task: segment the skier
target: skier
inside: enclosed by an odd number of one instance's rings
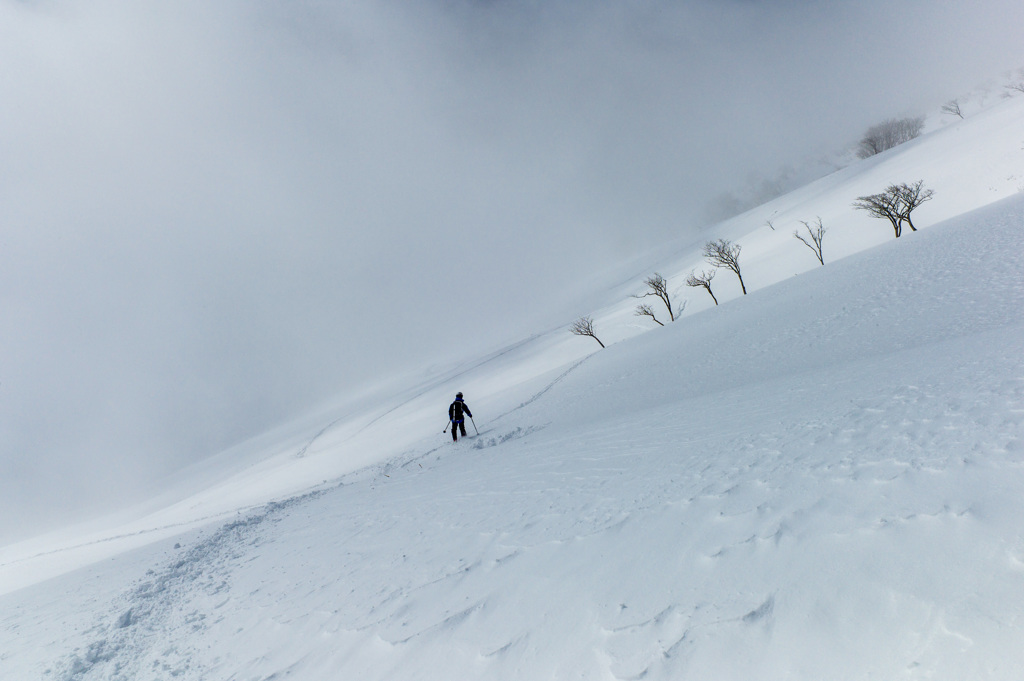
[[[468,416],[472,418],[472,414],[470,410],[463,400],[463,392],[458,392],[454,401],[449,408],[449,416],[451,425],[453,441],[457,441],[458,437],[457,430],[461,430],[461,434],[465,437],[467,433],[464,421],[464,415]]]

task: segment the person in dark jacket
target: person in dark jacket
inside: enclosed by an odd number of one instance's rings
[[[454,401],[449,408],[449,417],[451,422],[451,426],[453,441],[457,441],[458,437],[457,430],[461,430],[462,437],[466,437],[467,433],[464,421],[466,416],[472,417],[472,413],[464,401],[462,392],[458,392]]]

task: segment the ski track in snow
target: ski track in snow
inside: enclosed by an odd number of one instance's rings
[[[217,611],[228,602],[230,574],[262,540],[259,535],[263,523],[274,522],[279,514],[322,493],[316,492],[267,505],[259,511],[223,525],[212,534],[170,561],[146,572],[145,578],[111,603],[111,610],[88,631],[89,641],[55,665],[55,673],[46,675],[65,681],[93,678],[117,680],[125,679],[174,677],[203,678],[206,670],[195,662],[196,652],[192,647],[174,642],[200,639],[209,626],[207,620],[216,621]],[[153,645],[157,640],[170,640],[170,645]]]

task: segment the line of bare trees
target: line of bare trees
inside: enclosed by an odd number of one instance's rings
[[[860,197],[852,204],[855,209],[867,211],[872,217],[889,220],[896,237],[900,237],[904,223],[913,231],[918,231],[911,219],[911,212],[934,196],[934,191],[924,187],[923,179],[910,184],[904,183],[890,185],[880,193]],[[712,289],[711,284],[719,269],[729,270],[737,276],[743,295],[747,294],[739,260],[741,246],[727,239],[722,238],[705,243],[701,254],[712,267],[708,270],[691,270],[685,281],[686,286],[705,289],[717,306],[719,302]],[[646,292],[631,297],[642,300],[651,297],[661,301],[670,321],[678,320],[686,306],[686,301],[679,303],[672,298],[667,278],[656,272],[645,280]],[[819,215],[814,224],[801,220],[805,231],[794,230],[792,235],[812,251],[820,265],[824,267],[823,242],[827,230]],[[568,329],[575,335],[591,337],[604,349],[604,344],[596,334],[592,318],[587,316],[576,320]],[[649,304],[641,302],[634,310],[634,316],[648,317],[661,327],[665,325],[657,316],[655,309]],[[774,231],[774,224],[770,220],[766,223]]]
[[[711,270],[690,273],[686,280],[688,286],[705,288],[717,306],[718,302],[711,288],[711,282],[720,267],[734,272],[739,281],[743,295],[747,293],[743,279],[739,261],[741,246],[726,239],[706,242],[702,254],[712,266]],[[656,272],[645,280],[647,291],[641,294],[634,294],[634,298],[642,300],[649,297],[653,297],[661,301],[671,322],[677,320],[686,307],[686,301],[679,303],[674,300],[669,289],[668,279]],[[597,335],[591,317],[587,316],[577,319],[568,329],[575,335],[590,337],[597,341],[601,347],[606,347]],[[634,316],[649,317],[660,326],[666,325],[657,318],[657,314],[651,304],[641,303],[634,310]]]
[[[854,209],[866,211],[871,217],[888,220],[892,227],[896,238],[900,237],[904,225],[917,232],[910,215],[915,209],[933,197],[933,190],[925,188],[923,179],[911,184],[903,183],[889,185],[883,192],[859,197],[852,205]],[[684,283],[689,287],[705,289],[717,307],[719,302],[712,288],[712,283],[719,269],[727,269],[736,275],[743,294],[747,294],[739,260],[741,246],[723,238],[705,243],[702,254],[712,269],[691,270]],[[862,160],[918,137],[924,129],[925,117],[909,117],[900,119],[889,119],[869,128],[859,142],[857,154]],[[687,302],[678,303],[672,298],[666,278],[656,272],[645,280],[647,291],[632,297],[642,300],[651,297],[661,301],[670,322],[674,322],[684,311]],[[823,240],[828,231],[819,215],[814,223],[800,220],[804,230],[795,229],[791,235],[810,249],[820,265],[824,267]],[[591,337],[604,349],[604,343],[597,337],[592,317],[586,316],[575,320],[568,330],[575,335]],[[649,317],[658,326],[665,326],[652,304],[642,302],[635,307],[634,316]],[[1020,69],[1005,87],[1008,96],[1024,92],[1024,69]],[[941,107],[941,112],[964,119],[959,99],[951,99]],[[773,231],[775,227],[774,215],[764,223]]]

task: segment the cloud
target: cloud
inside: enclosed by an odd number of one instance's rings
[[[0,537],[55,521],[71,510],[130,496],[144,482],[269,428],[332,396],[408,369],[448,361],[563,321],[578,280],[621,257],[698,227],[705,203],[748,177],[843,145],[876,120],[943,100],[1019,62],[1017,3],[928,3],[692,2],[688,3],[370,2],[0,2],[0,305],[0,434],[4,526]]]

